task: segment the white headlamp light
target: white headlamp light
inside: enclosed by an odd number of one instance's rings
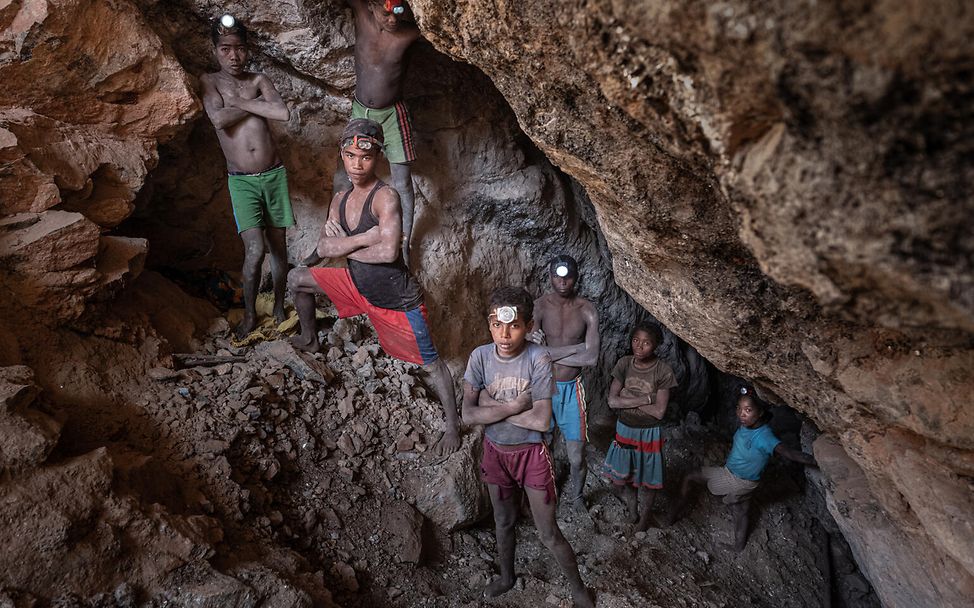
[[[564,264],[559,264],[555,270],[555,274],[559,277],[567,277],[569,274],[569,270],[568,266]]]
[[[495,316],[497,320],[503,323],[512,323],[517,317],[517,308],[510,306],[503,306],[497,308],[491,316]]]
[[[221,17],[220,21],[221,25],[227,28],[232,28],[237,23],[234,17],[228,14],[226,14]]]

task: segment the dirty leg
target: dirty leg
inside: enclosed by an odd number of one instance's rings
[[[390,166],[393,185],[399,194],[402,212],[402,225],[403,235],[402,250],[404,263],[409,267],[409,244],[413,225],[415,200],[414,188],[411,177],[411,169],[409,164],[391,164]]]
[[[537,531],[542,542],[555,558],[569,582],[575,608],[594,608],[594,604],[579,575],[575,553],[561,532],[555,519],[555,513],[557,505],[555,500],[545,503],[546,491],[529,488],[524,488],[529,500]]]
[[[263,228],[253,228],[242,231],[240,235],[244,243],[244,262],[242,270],[243,280],[243,296],[245,311],[243,319],[235,328],[234,335],[239,340],[245,338],[256,326],[256,299],[260,278],[260,272],[265,253],[264,232]]]
[[[456,399],[452,377],[446,363],[439,357],[435,362],[422,367],[428,373],[431,385],[443,409],[446,428],[443,435],[435,446],[434,451],[438,455],[450,454],[458,450],[460,446],[459,417],[457,411]]]

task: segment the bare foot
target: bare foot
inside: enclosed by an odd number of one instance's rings
[[[500,577],[495,580],[486,586],[484,593],[485,598],[494,598],[503,594],[512,588],[516,581],[514,578],[507,580]]]
[[[653,516],[647,512],[642,518],[641,516],[635,527],[635,531],[640,532],[644,532],[651,527],[659,527]]]
[[[279,307],[275,306],[273,313],[274,318],[277,325],[282,324],[287,318],[283,304],[282,303]]]
[[[434,453],[438,456],[443,456],[451,454],[457,451],[461,444],[460,434],[458,430],[452,430],[444,433],[434,447]]]
[[[234,331],[234,335],[237,340],[242,340],[248,336],[256,327],[256,316],[252,313],[245,313],[245,314],[242,320],[236,327]]]
[[[318,352],[320,349],[320,345],[317,339],[317,336],[313,334],[309,337],[304,336],[302,333],[293,337],[289,340],[292,346],[297,349],[305,352],[314,353]]]
[[[570,508],[580,513],[587,513],[587,507],[583,495],[580,494],[573,497],[569,497],[567,500]]]
[[[595,606],[593,601],[591,592],[583,586],[580,590],[572,589],[573,602],[574,608],[594,608]]]

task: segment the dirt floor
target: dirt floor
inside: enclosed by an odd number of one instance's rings
[[[516,558],[517,587],[489,603],[481,595],[489,576],[495,575],[493,531],[489,514],[478,524],[448,534],[422,519],[405,490],[408,475],[426,467],[447,466],[429,452],[441,420],[439,405],[429,399],[417,369],[383,354],[368,323],[327,317],[321,325],[324,349],[314,356],[300,356],[282,340],[236,350],[223,338],[212,339],[199,354],[239,359],[180,370],[156,369],[119,387],[120,401],[76,413],[66,444],[82,451],[102,442],[106,425],[114,429],[111,450],[123,461],[150,454],[123,482],[146,502],[158,502],[177,514],[208,514],[221,521],[225,533],[212,562],[231,573],[235,563],[280,544],[299,552],[344,607],[570,606],[569,594],[556,564],[538,540],[529,517],[519,522]],[[597,605],[608,608],[667,606],[878,606],[867,584],[849,564],[848,551],[812,514],[825,512],[801,469],[773,461],[755,501],[753,533],[745,551],[735,555],[717,547],[732,538],[729,511],[714,497],[698,495],[688,516],[669,529],[637,533],[625,522],[624,507],[599,472],[612,426],[595,427],[588,453],[587,513],[559,508],[559,524],[578,556],[582,577],[597,595]],[[689,467],[722,462],[730,445],[727,437],[706,426],[685,424],[666,428],[668,492]],[[658,512],[667,506],[666,496],[656,503]]]

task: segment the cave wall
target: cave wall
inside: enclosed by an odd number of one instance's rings
[[[874,2],[823,5],[639,2],[485,3],[415,0],[421,30],[436,49],[478,69],[451,62],[428,47],[418,47],[406,82],[422,146],[416,172],[418,202],[416,258],[442,348],[454,366],[487,334],[455,329],[480,322],[482,297],[497,282],[520,281],[539,291],[546,257],[567,248],[584,263],[583,292],[599,302],[610,365],[641,305],[669,328],[668,341],[690,368],[702,366],[693,347],[723,370],[751,379],[768,399],[797,407],[837,441],[862,477],[824,466],[829,505],[886,605],[962,605],[974,592],[974,533],[971,529],[974,420],[967,405],[972,389],[971,171],[971,16],[960,3]],[[139,276],[144,264],[237,267],[240,254],[223,185],[223,160],[194,90],[194,78],[210,67],[204,20],[226,10],[248,21],[257,32],[255,63],[270,75],[295,112],[277,131],[301,224],[288,238],[292,259],[308,248],[328,200],[338,132],[349,110],[353,32],[342,2],[294,4],[74,0],[10,2],[0,9],[0,78],[11,85],[0,88],[0,222],[1,364],[29,364],[49,398],[72,400],[64,385],[86,389],[74,405],[102,401],[118,377],[138,373],[203,330],[214,313],[201,308],[192,323],[172,318],[161,304],[178,297],[158,274]],[[891,558],[904,573],[938,568],[945,574],[934,583],[921,575],[893,583],[881,573]],[[37,451],[28,470],[42,466],[54,431],[42,423]],[[97,444],[100,431],[79,426],[76,444]],[[132,307],[102,323],[119,293]],[[104,456],[91,452],[90,467],[111,468]],[[120,359],[126,367],[106,373]]]
[[[753,380],[766,397],[798,408],[839,441],[869,479],[869,490],[894,523],[902,549],[897,555],[863,554],[863,567],[875,583],[889,559],[904,560],[917,572],[939,566],[952,573],[942,586],[911,580],[904,596],[893,586],[876,588],[886,605],[963,605],[974,589],[972,462],[972,318],[971,143],[971,13],[960,3],[880,2],[815,4],[736,2],[630,2],[492,3],[414,1],[423,34],[440,50],[482,68],[512,106],[521,127],[547,157],[586,188],[613,256],[615,279],[640,303],[722,369]],[[936,546],[939,564],[910,549],[913,539]],[[844,530],[853,537],[867,532],[854,525]]]

